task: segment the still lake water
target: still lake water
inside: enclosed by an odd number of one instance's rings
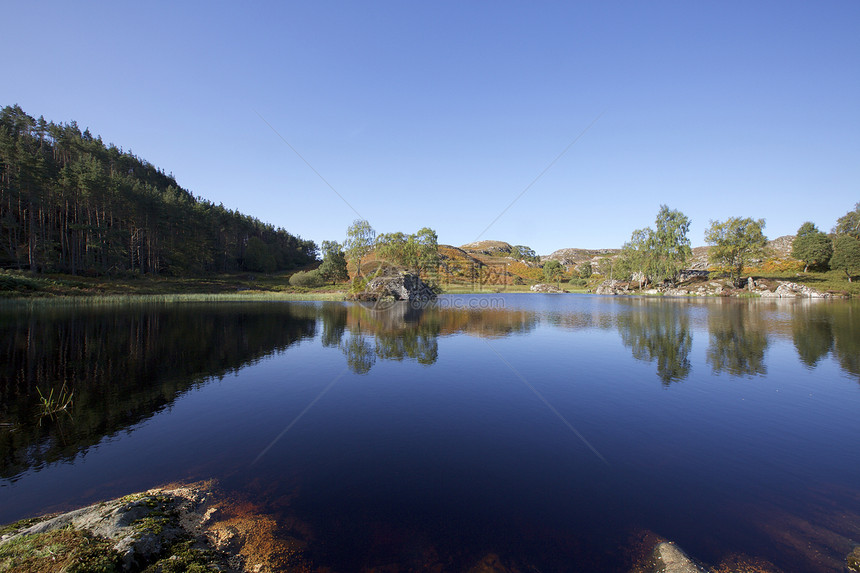
[[[647,531],[675,541],[689,553],[713,565],[736,553],[762,558],[787,571],[834,571],[860,537],[860,306],[856,302],[668,299],[515,294],[443,297],[427,309],[375,309],[348,303],[33,304],[0,306],[0,522],[73,507],[179,480],[218,479],[222,487],[266,505],[286,523],[302,523],[314,563],[340,571],[395,564],[403,570],[441,563],[446,569],[465,569],[490,552],[525,571],[626,571],[633,543]],[[75,392],[71,415],[38,421],[38,390],[59,389],[64,383]]]

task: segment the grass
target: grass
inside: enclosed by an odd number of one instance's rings
[[[121,571],[120,556],[112,547],[112,543],[107,540],[96,537],[86,532],[67,527],[62,529],[37,534],[21,536],[0,545],[0,573],[11,572],[46,573],[57,571],[63,571],[69,573],[111,573]]]
[[[480,290],[477,285],[465,283],[463,284],[454,283],[452,284],[441,284],[442,294],[489,294],[512,293],[520,293],[531,292],[528,285],[482,285]]]
[[[266,297],[282,300],[335,300],[346,291],[347,285],[329,285],[313,289],[289,286],[288,274],[265,275],[248,273],[197,277],[155,277],[147,276],[89,277],[58,274],[36,274],[23,271],[0,271],[0,298],[46,298],[69,297],[81,298],[100,297],[180,296],[195,295],[199,296],[226,295],[236,300]]]
[[[844,271],[810,272],[805,273],[793,271],[770,271],[755,269],[750,273],[756,280],[760,279],[791,282],[808,286],[822,292],[845,292],[854,297],[860,296],[860,280],[855,279],[852,283],[848,281]],[[743,276],[747,276],[747,270]]]
[[[40,424],[42,418],[46,417],[53,418],[62,411],[68,413],[68,408],[72,403],[73,396],[74,392],[68,392],[65,383],[55,396],[53,387],[46,397],[37,386],[37,391],[39,395],[40,402],[39,407],[39,414]]]
[[[167,552],[169,555],[148,566],[142,573],[209,573],[213,570],[211,565],[214,553],[210,550],[196,547],[194,540],[185,540],[171,546]]]
[[[269,301],[343,300],[349,288],[348,284],[330,285],[318,288],[290,287],[287,274],[247,274],[215,275],[203,277],[151,277],[147,276],[105,277],[85,277],[55,274],[34,274],[23,271],[0,271],[0,300],[50,300],[62,303],[78,303],[85,301],[94,304],[107,304],[137,302],[155,302],[159,303],[192,302]],[[744,276],[752,275],[757,279],[797,282],[822,291],[846,292],[853,296],[860,296],[860,280],[849,283],[843,272],[837,271],[801,273],[794,268],[782,268],[771,265],[760,269],[745,269]],[[484,284],[479,286],[464,276],[440,283],[444,293],[455,294],[477,294],[530,292],[529,286],[536,281],[519,279],[528,284]],[[596,275],[580,288],[563,281],[562,288],[569,291],[583,293],[595,288],[602,279]],[[508,276],[512,283],[517,276]]]

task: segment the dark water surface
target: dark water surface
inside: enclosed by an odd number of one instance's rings
[[[546,295],[443,296],[435,307],[376,309],[345,303],[208,303],[4,306],[0,315],[0,523],[77,506],[178,480],[218,479],[223,487],[266,505],[286,523],[302,523],[315,564],[341,571],[397,564],[402,571],[440,564],[446,569],[465,569],[490,552],[525,571],[628,570],[634,541],[646,531],[676,541],[691,554],[714,565],[737,553],[767,560],[786,571],[833,571],[860,539],[860,306],[846,301],[679,300]],[[74,394],[70,416],[38,417],[38,392],[58,391],[64,383]]]

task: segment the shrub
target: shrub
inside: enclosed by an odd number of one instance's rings
[[[323,278],[318,270],[313,270],[311,271],[300,271],[295,273],[290,277],[289,282],[291,286],[312,288],[323,286],[324,282]]]
[[[351,283],[350,289],[350,293],[355,294],[363,292],[367,284],[368,280],[359,276],[355,276]]]

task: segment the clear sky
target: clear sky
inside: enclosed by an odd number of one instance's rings
[[[11,0],[2,9],[0,105],[20,104],[28,114],[57,122],[72,121],[164,169],[196,195],[256,217],[311,240],[342,239],[349,224],[360,215],[381,232],[435,228],[442,243],[460,245],[482,237],[529,245],[542,255],[563,247],[620,247],[634,229],[652,225],[661,203],[682,211],[692,220],[690,240],[700,246],[709,220],[738,215],[766,219],[769,238],[793,233],[807,219],[828,231],[860,198],[860,1],[713,1],[509,2],[505,1],[363,2],[40,2]]]

